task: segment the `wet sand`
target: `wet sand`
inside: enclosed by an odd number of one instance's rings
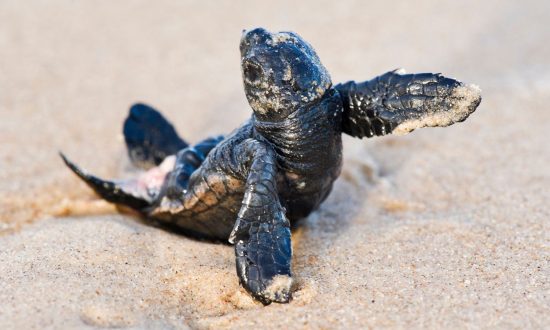
[[[158,2],[30,2],[6,1],[0,4],[0,145],[0,329],[87,328],[118,327],[135,329],[240,328],[253,326],[265,328],[543,328],[550,323],[550,145],[550,52],[549,5],[542,1],[476,1],[354,2],[294,1],[283,4],[229,1],[213,4]],[[229,132],[250,115],[241,83],[238,47],[241,30],[257,26],[298,32],[315,47],[335,82],[367,79],[402,66],[409,72],[437,72],[479,85],[483,91],[482,105],[466,122],[443,129],[424,129],[407,135],[360,140],[344,137],[344,170],[328,200],[293,235],[295,286],[291,304],[264,306],[254,302],[238,285],[232,248],[228,245],[197,241],[147,225],[135,216],[119,214],[113,206],[101,201],[62,165],[56,151],[62,150],[84,167],[105,178],[131,175],[120,130],[129,105],[140,100],[159,108],[191,143],[209,135]]]

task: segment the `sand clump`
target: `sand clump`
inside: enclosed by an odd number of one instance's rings
[[[262,291],[262,295],[271,300],[275,301],[279,300],[290,293],[290,289],[293,281],[292,277],[285,275],[276,275],[271,281],[267,287]]]
[[[243,288],[238,290],[227,296],[226,301],[230,302],[235,308],[240,309],[250,309],[260,307],[261,303],[252,298]]]

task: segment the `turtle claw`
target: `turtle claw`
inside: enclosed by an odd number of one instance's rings
[[[128,206],[139,211],[144,209],[151,205],[151,200],[146,195],[140,194],[139,190],[131,189],[131,185],[127,183],[120,183],[104,180],[90,174],[80,168],[68,159],[64,154],[60,152],[60,155],[66,165],[81,179],[100,196],[109,202]]]

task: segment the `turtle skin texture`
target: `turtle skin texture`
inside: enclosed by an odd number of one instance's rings
[[[206,239],[227,241],[234,245],[237,273],[240,283],[255,298],[265,304],[290,302],[291,296],[292,274],[291,224],[307,216],[325,200],[340,173],[342,164],[342,132],[358,138],[407,133],[421,127],[441,127],[465,120],[481,102],[480,89],[437,74],[405,74],[401,70],[392,71],[368,81],[357,83],[353,81],[333,86],[329,75],[312,47],[294,32],[271,33],[261,27],[243,32],[240,44],[242,74],[245,93],[253,112],[251,118],[227,136],[211,137],[192,145],[180,138],[173,126],[156,110],[144,104],[133,105],[124,124],[124,133],[130,160],[144,171],[137,178],[128,180],[103,180],[84,171],[62,155],[66,165],[98,194],[108,201],[134,209],[153,222],[177,228],[188,235]]]

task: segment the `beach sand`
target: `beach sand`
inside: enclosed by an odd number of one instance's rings
[[[474,328],[547,328],[550,323],[550,67],[550,3],[543,1],[425,1],[291,1],[284,3],[237,2],[103,1],[2,1],[0,7],[0,329],[63,329],[117,327],[137,329],[234,328]],[[443,129],[423,129],[407,135],[360,140],[344,137],[344,170],[328,200],[293,235],[294,300],[288,305],[273,304],[266,307],[253,301],[237,282],[232,246],[199,241],[149,226],[135,216],[118,213],[114,207],[100,200],[64,166],[56,153],[60,150],[84,167],[105,178],[132,175],[120,130],[130,104],[141,100],[159,108],[191,143],[209,135],[229,132],[251,114],[242,89],[238,45],[242,29],[255,27],[298,32],[314,46],[336,83],[352,79],[362,81],[402,66],[409,72],[440,72],[480,86],[484,92],[481,106],[466,122]]]

